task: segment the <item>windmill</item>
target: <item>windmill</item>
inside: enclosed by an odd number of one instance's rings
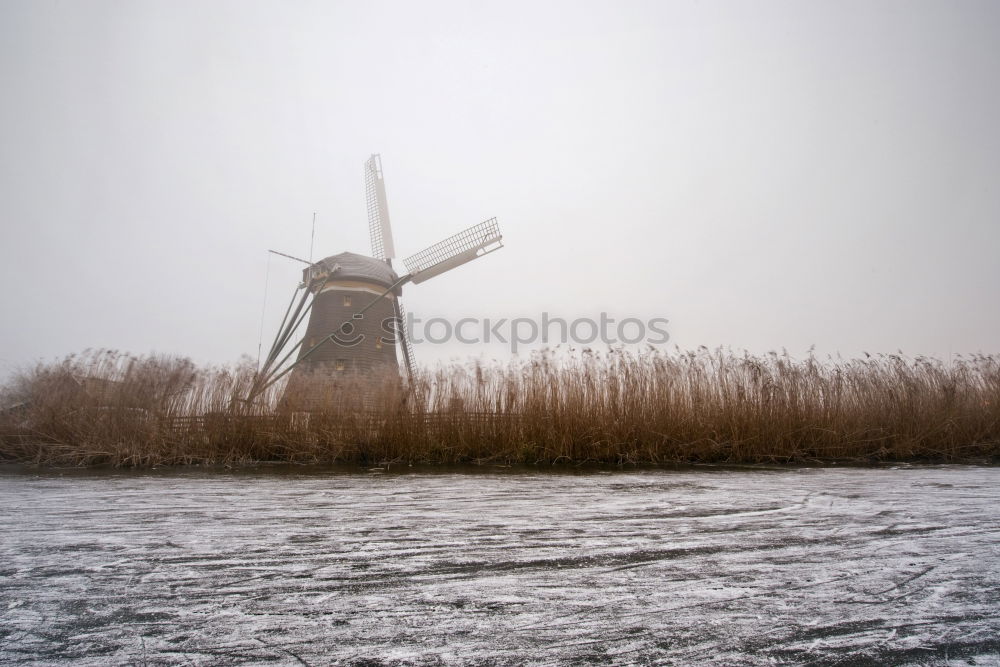
[[[402,286],[408,283],[418,284],[501,248],[502,240],[496,218],[491,218],[443,240],[403,260],[407,272],[401,276],[393,269],[392,260],[396,258],[380,156],[374,153],[363,165],[372,256],[345,252],[312,262],[281,253],[275,253],[306,264],[302,280],[289,303],[273,344],[259,371],[248,400],[252,399],[291,372],[290,385],[299,377],[361,377],[383,373],[399,373],[398,345],[407,379],[411,385],[415,371],[412,346],[405,325],[405,313],[401,302]],[[291,343],[307,314],[309,319],[305,332],[296,344]]]

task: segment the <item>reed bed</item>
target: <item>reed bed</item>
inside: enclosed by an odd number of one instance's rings
[[[328,378],[297,378],[292,387],[276,386],[250,403],[244,400],[253,384],[255,368],[249,360],[231,367],[197,368],[188,360],[155,356],[135,357],[111,351],[90,352],[23,371],[0,390],[0,460],[43,465],[111,465],[246,464],[260,462],[392,464],[577,464],[660,465],[701,462],[723,463],[929,461],[995,461],[1000,453],[1000,356],[964,355],[947,364],[935,359],[885,355],[847,360],[794,359],[784,354],[750,355],[703,348],[695,352],[615,351],[560,357],[548,352],[505,364],[448,365],[421,371],[410,391],[396,377],[342,378],[334,388]]]

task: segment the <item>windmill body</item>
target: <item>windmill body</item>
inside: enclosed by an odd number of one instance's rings
[[[395,255],[380,157],[373,154],[365,164],[365,182],[372,257],[344,251],[314,263],[298,259],[307,265],[299,290],[304,290],[296,308],[294,295],[272,348],[259,372],[250,396],[251,400],[287,374],[291,373],[282,404],[291,409],[321,409],[321,389],[352,383],[364,394],[364,379],[383,381],[386,377],[399,377],[400,353],[407,376],[411,381],[414,370],[411,346],[405,328],[404,312],[400,300],[402,285],[409,283],[418,284],[502,247],[502,239],[495,217],[431,246],[402,261],[408,272],[400,276],[391,265]],[[295,345],[291,343],[306,315],[308,320],[305,332]]]
[[[402,289],[392,287],[400,278],[386,262],[354,253],[346,252],[321,260],[303,271],[303,281],[313,294],[313,306],[299,355],[301,371],[312,373],[322,370],[329,372],[366,373],[384,370],[399,371],[392,325],[394,314],[393,302]],[[307,358],[303,358],[307,351],[332,334],[333,338]],[[359,310],[367,306],[368,310],[360,317],[355,317]]]

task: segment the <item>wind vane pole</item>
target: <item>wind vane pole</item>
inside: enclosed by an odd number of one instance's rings
[[[315,233],[316,211],[313,212],[311,238],[309,259],[309,263],[312,264],[313,260],[313,249],[314,245]]]

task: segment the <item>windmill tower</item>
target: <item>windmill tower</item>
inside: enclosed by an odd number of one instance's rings
[[[406,272],[400,276],[392,266],[395,252],[380,157],[375,153],[365,162],[364,170],[371,249],[371,256],[345,252],[312,262],[278,253],[306,264],[301,284],[291,300],[273,345],[260,371],[249,398],[253,398],[290,372],[287,397],[296,392],[296,386],[306,381],[335,384],[344,379],[354,380],[399,375],[400,357],[408,380],[412,380],[414,372],[413,350],[405,327],[405,312],[401,304],[402,286],[408,283],[418,284],[502,247],[502,237],[494,217],[433,245],[403,260]],[[308,314],[309,319],[304,335],[292,345],[300,325]],[[314,402],[299,400],[296,409],[315,409]]]

